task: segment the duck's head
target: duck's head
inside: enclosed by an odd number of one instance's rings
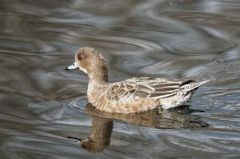
[[[104,58],[96,49],[88,47],[83,47],[78,50],[75,55],[75,62],[71,65],[67,67],[66,66],[66,70],[72,70],[79,69],[88,74],[89,78],[93,80],[98,80],[96,79],[104,80],[106,81],[108,77],[108,72],[107,65],[104,59]]]

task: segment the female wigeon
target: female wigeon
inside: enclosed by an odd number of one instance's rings
[[[118,113],[136,113],[146,111],[157,108],[168,109],[176,107],[183,105],[188,101],[189,101],[192,95],[198,87],[208,82],[208,80],[204,81],[198,82],[192,79],[174,80],[170,80],[162,78],[143,77],[135,78],[128,79],[120,82],[112,83],[108,83],[108,70],[107,65],[102,55],[96,50],[93,48],[85,47],[79,49],[76,53],[75,58],[75,62],[71,65],[65,69],[68,70],[79,69],[86,73],[89,77],[89,81],[87,93],[88,99],[90,103],[98,109],[102,111]]]

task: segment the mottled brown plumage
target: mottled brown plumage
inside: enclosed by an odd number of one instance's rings
[[[79,69],[88,74],[90,81],[89,79],[88,89],[87,93],[89,102],[98,109],[108,112],[123,113],[134,113],[146,111],[160,107],[166,109],[173,108],[185,104],[189,100],[196,89],[202,85],[208,82],[208,81],[197,82],[192,79],[174,80],[170,80],[162,78],[142,77],[138,78],[134,78],[128,79],[124,81],[113,83],[108,83],[108,72],[107,65],[102,55],[98,51],[93,48],[84,47],[79,49],[76,53],[75,58],[75,63],[67,68],[67,70],[80,68]]]

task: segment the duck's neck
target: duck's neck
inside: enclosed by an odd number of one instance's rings
[[[89,75],[89,80],[87,93],[89,102],[93,104],[94,106],[96,102],[96,100],[100,97],[99,95],[101,94],[108,82],[108,76],[107,74],[97,73],[95,74],[93,74]]]
[[[96,69],[95,71],[90,74],[89,75],[89,83],[93,84],[94,85],[103,85],[107,83],[108,83],[108,71],[106,70],[100,70]]]

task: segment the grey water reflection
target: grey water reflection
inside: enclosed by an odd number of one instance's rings
[[[156,0],[142,1],[124,0],[120,1],[116,0],[107,1],[103,0],[50,0],[33,1],[25,0],[1,0],[0,5],[0,105],[0,158],[22,158],[26,159],[37,158],[110,158],[170,158],[240,158],[240,152],[240,94],[240,44],[240,2],[236,0]],[[111,81],[118,81],[135,76],[148,76],[174,78],[179,78],[192,76],[199,79],[211,79],[210,83],[197,91],[190,105],[190,110],[200,110],[204,112],[194,112],[190,114],[177,111],[160,114],[151,113],[134,118],[130,117],[114,116],[98,113],[94,115],[85,111],[80,111],[75,109],[84,110],[86,104],[87,76],[78,72],[65,72],[64,69],[67,64],[71,63],[75,50],[82,46],[89,46],[97,48],[102,51],[109,64]],[[100,153],[92,153],[79,148],[79,144],[67,138],[67,135],[83,139],[91,133],[92,116],[109,120],[114,118],[114,124],[109,145],[105,143],[104,151]],[[191,126],[200,126],[200,128],[191,128]],[[205,123],[210,126],[202,128]]]
[[[200,117],[192,115],[191,114],[195,112],[203,112],[199,110],[189,109],[189,106],[186,105],[170,111],[164,111],[154,110],[146,112],[135,114],[127,115],[129,114],[110,113],[104,112],[97,110],[90,104],[86,104],[86,100],[77,98],[63,105],[67,106],[64,108],[71,110],[72,115],[77,115],[84,113],[91,117],[91,130],[88,136],[83,139],[75,136],[67,136],[71,139],[75,139],[80,142],[81,147],[91,152],[101,152],[110,145],[111,137],[114,126],[114,122],[122,122],[133,125],[161,129],[183,129],[181,128],[192,129],[207,128],[210,126],[206,122],[202,121]],[[62,112],[60,116],[65,116],[66,110],[56,112]],[[42,113],[46,116],[45,112],[40,112]]]
[[[76,137],[67,137],[80,141],[82,148],[87,150],[91,152],[100,152],[104,150],[110,144],[112,132],[114,124],[114,120],[117,121],[129,123],[135,125],[158,128],[158,129],[185,128],[189,129],[204,128],[208,127],[209,125],[203,121],[201,121],[200,117],[196,116],[189,115],[193,112],[202,112],[198,110],[189,109],[189,106],[184,106],[171,111],[162,111],[154,110],[137,114],[127,115],[128,114],[108,113],[99,111],[94,108],[91,104],[87,104],[84,110],[86,113],[92,117],[91,131],[89,135],[86,139],[80,139]]]

